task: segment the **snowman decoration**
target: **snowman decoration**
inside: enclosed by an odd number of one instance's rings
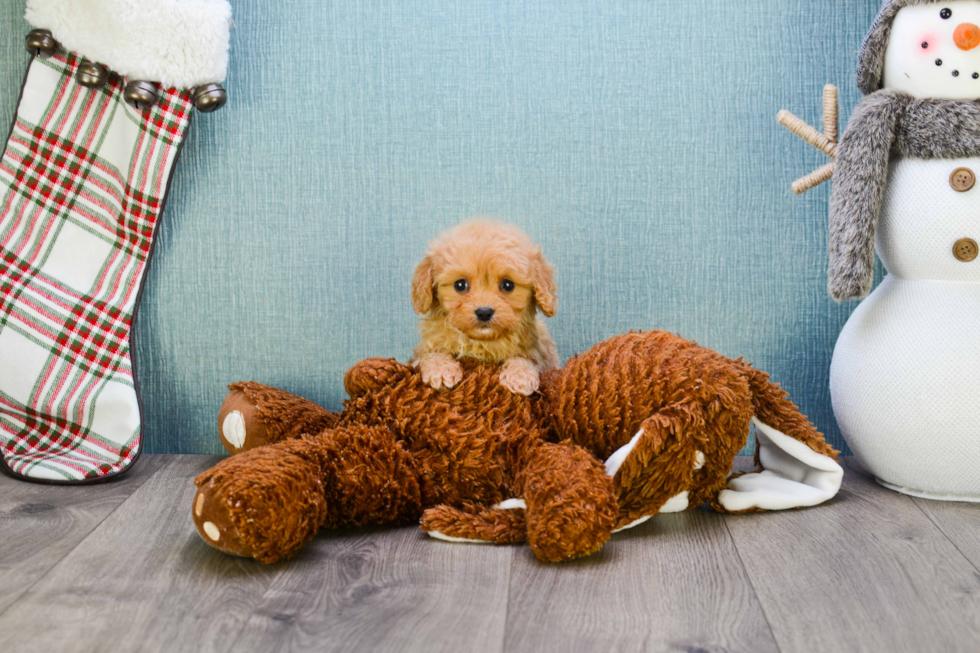
[[[778,121],[836,160],[794,183],[797,194],[833,177],[830,210],[828,291],[838,301],[864,298],[843,329],[836,344],[829,376],[834,413],[847,443],[862,464],[887,488],[932,499],[980,501],[980,185],[975,182],[980,174],[980,1],[886,0],[861,48],[857,81],[864,95],[838,144],[836,136],[836,94],[832,86],[825,89],[824,133],[819,132],[787,112],[780,112]],[[875,250],[888,273],[872,292]]]

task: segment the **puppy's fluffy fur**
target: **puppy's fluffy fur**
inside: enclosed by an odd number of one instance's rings
[[[414,353],[413,364],[419,368],[424,381],[435,388],[452,388],[462,379],[462,368],[456,359],[467,358],[503,364],[500,374],[501,383],[515,393],[530,395],[538,389],[539,373],[559,366],[557,349],[537,311],[549,317],[555,314],[557,301],[552,266],[545,260],[539,247],[517,227],[487,220],[471,220],[444,233],[431,243],[425,257],[415,270],[411,295],[414,310],[423,316],[419,325],[421,341]],[[492,318],[481,322],[477,309],[493,309]]]

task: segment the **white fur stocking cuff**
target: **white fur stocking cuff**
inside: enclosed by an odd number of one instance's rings
[[[63,47],[128,78],[160,83],[164,88],[188,88],[202,84],[223,81],[227,71],[231,8],[226,0],[27,0],[26,20],[34,27],[51,30],[53,36]]]

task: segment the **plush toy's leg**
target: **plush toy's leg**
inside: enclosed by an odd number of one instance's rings
[[[700,408],[681,405],[666,409],[644,420],[638,433],[625,445],[614,453],[606,462],[606,473],[613,477],[618,497],[619,512],[615,529],[620,530],[638,525],[659,512],[677,512],[699,504],[701,500],[692,498],[691,492],[695,485],[695,474],[705,466],[705,455],[691,435],[705,430]],[[722,485],[727,468],[720,478]]]
[[[229,393],[220,408],[218,418],[219,436],[223,445],[232,455],[260,446],[304,435],[317,434],[336,425],[339,418],[338,414],[323,408],[305,399],[279,389],[253,382],[230,384]]]
[[[599,550],[611,534],[616,515],[616,501],[611,481],[598,461],[582,448],[569,442],[559,444],[535,443],[522,454],[514,486],[523,499],[511,499],[491,507],[467,504],[460,508],[440,506],[424,511],[421,528],[434,537],[448,541],[507,544],[527,541],[538,558],[548,562],[559,562],[591,554]]]
[[[522,457],[520,469],[515,478],[515,490],[524,499],[526,506],[525,516],[528,542],[536,556],[543,561],[555,562],[577,558],[598,551],[611,535],[615,523],[617,510],[615,494],[611,480],[605,473],[603,465],[584,449],[569,442],[555,443],[541,443],[529,448]]]
[[[423,514],[421,521],[421,528],[434,538],[454,542],[509,544],[523,543],[526,539],[526,527],[525,510],[521,507],[509,508],[503,504],[490,507],[465,503],[461,508],[443,505],[428,509]]]
[[[757,445],[755,459],[757,469],[752,472],[733,476],[712,501],[712,506],[717,510],[725,512],[744,512],[762,510],[779,510],[812,506],[825,502],[836,495],[841,485],[843,470],[836,461],[837,451],[827,444],[819,432],[789,399],[787,393],[771,381],[768,374],[742,364],[751,389]]]
[[[417,520],[421,512],[419,476],[414,460],[387,429],[366,427],[329,429],[318,435],[289,439],[228,458],[196,478],[198,489],[192,508],[194,523],[205,542],[227,553],[254,558],[266,564],[292,556],[323,527],[403,523]]]

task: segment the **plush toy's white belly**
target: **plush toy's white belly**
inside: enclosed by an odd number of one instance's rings
[[[980,257],[966,263],[954,256],[953,245],[966,238],[980,243],[980,177],[975,187],[962,193],[952,187],[949,175],[958,168],[967,168],[980,176],[980,158],[952,160],[899,159],[892,162],[877,231],[877,251],[889,274],[852,315],[838,338],[831,367],[831,394],[835,415],[846,441],[865,467],[887,484],[907,492],[940,498],[980,499]]]

